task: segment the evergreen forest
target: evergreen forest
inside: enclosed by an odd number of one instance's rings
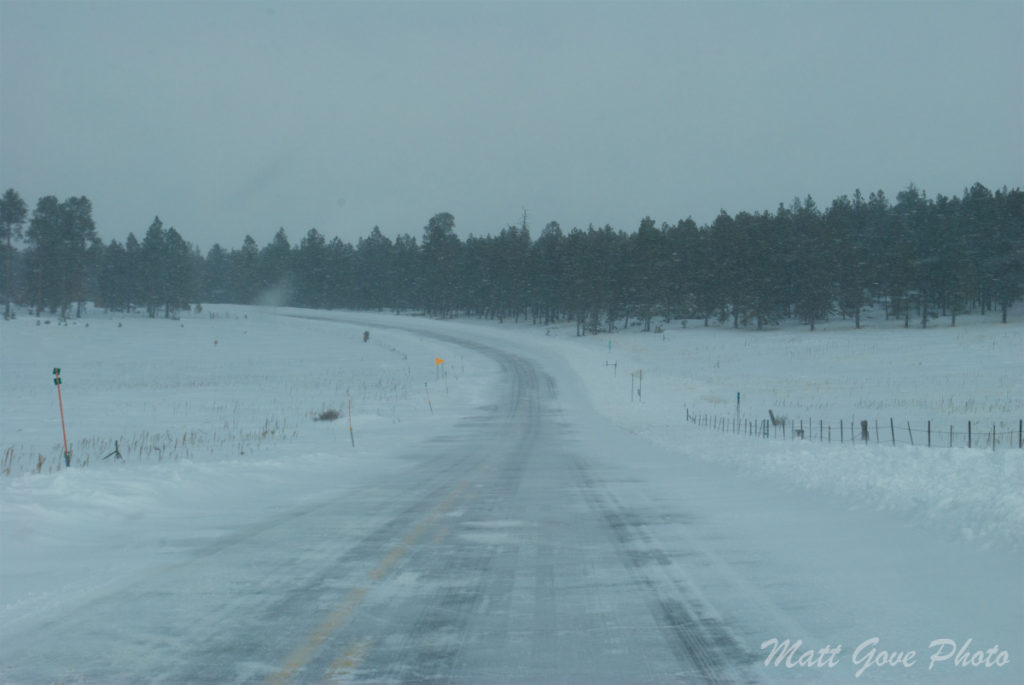
[[[88,197],[41,197],[32,212],[14,188],[0,197],[0,281],[6,317],[14,316],[13,304],[64,317],[80,315],[86,302],[114,311],[145,311],[151,317],[171,317],[200,303],[259,303],[316,308],[417,311],[436,317],[471,316],[542,323],[575,322],[578,335],[633,324],[649,329],[673,320],[690,319],[761,329],[792,319],[810,326],[837,316],[853,320],[859,328],[862,311],[876,307],[910,325],[928,326],[933,316],[949,317],[954,326],[958,313],[993,313],[1006,322],[1009,309],[1024,296],[1024,193],[1019,189],[993,191],[976,183],[959,196],[931,198],[911,184],[892,201],[883,191],[839,197],[821,209],[810,196],[766,212],[721,213],[707,226],[689,219],[659,225],[647,216],[630,233],[610,226],[565,229],[553,221],[536,231],[524,211],[522,221],[486,235],[457,236],[455,217],[443,212],[428,219],[418,236],[407,233],[390,240],[376,227],[352,245],[311,228],[294,242],[283,227],[262,247],[249,235],[237,246],[213,245],[205,255],[174,228],[165,226],[157,216],[145,230],[105,244],[98,236]]]

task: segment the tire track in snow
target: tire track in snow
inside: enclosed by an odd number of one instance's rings
[[[583,495],[590,505],[604,520],[616,544],[623,562],[636,582],[646,589],[650,611],[665,633],[666,640],[682,665],[697,671],[682,675],[688,680],[697,675],[700,682],[715,685],[768,682],[765,673],[755,673],[752,668],[761,658],[745,648],[693,577],[661,547],[649,530],[648,519],[625,508],[615,496],[591,477],[584,462],[578,457],[575,462],[583,483]],[[715,569],[715,573],[729,578],[739,592],[750,594],[754,589],[737,580],[735,572],[725,570],[727,564],[704,549],[691,537],[687,537],[688,548],[682,553]],[[772,613],[780,616],[782,611],[773,606]],[[789,622],[780,617],[780,624]]]

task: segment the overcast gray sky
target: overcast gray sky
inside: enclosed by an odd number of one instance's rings
[[[496,233],[527,211],[534,237],[552,219],[566,228],[608,224],[632,232],[645,214],[668,223],[691,216],[702,225],[720,212],[761,211],[810,193],[824,209],[837,195],[881,189],[892,196],[912,182],[932,196],[959,194],[975,180],[993,188],[1024,186],[1024,2],[471,2],[62,2],[0,0],[0,190],[13,186],[33,209],[40,196],[89,196],[102,239],[142,236],[156,214],[205,252],[214,242],[237,249],[248,232],[262,247],[283,226],[294,245],[311,228],[352,243],[378,225],[387,236],[409,233],[418,238],[431,215],[451,211],[460,237]]]

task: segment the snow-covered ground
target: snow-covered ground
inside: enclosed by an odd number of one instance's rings
[[[57,394],[51,370],[61,368],[63,405],[73,468],[87,463],[93,468],[118,445],[128,465],[190,460],[201,462],[335,451],[338,444],[349,446],[348,405],[352,403],[353,431],[361,437],[359,448],[372,448],[383,434],[391,450],[396,436],[410,436],[411,431],[388,431],[381,428],[434,415],[422,430],[471,406],[487,378],[481,372],[462,384],[468,356],[463,349],[393,333],[389,336],[372,335],[363,343],[363,328],[315,320],[296,310],[287,318],[268,316],[265,309],[214,306],[176,321],[97,313],[60,325],[56,320],[21,317],[3,324],[3,420],[0,445],[13,451],[9,476],[33,471],[51,475],[59,470],[63,445]],[[327,409],[340,412],[338,421],[314,422]],[[461,383],[458,397],[445,395],[445,383]],[[440,377],[435,360],[445,358],[446,377]]]
[[[482,399],[497,368],[488,359],[463,348],[395,331],[375,331],[363,342],[364,327],[312,319],[300,310],[281,317],[256,308],[211,306],[204,312],[173,320],[92,313],[59,326],[56,319],[24,316],[0,324],[0,439],[5,454],[0,479],[0,624],[65,603],[70,596],[117,583],[171,557],[182,540],[213,539],[260,516],[262,508],[300,506],[384,476],[404,448],[442,433]],[[72,468],[63,467],[63,434],[53,368],[61,368],[61,392]],[[321,413],[333,409],[340,414],[334,421],[317,420]],[[116,444],[123,458],[111,456]]]
[[[492,359],[467,347],[420,335],[415,330],[499,341],[557,369],[563,401],[586,406],[635,437],[635,450],[611,453],[595,449],[594,457],[628,475],[621,494],[669,502],[681,478],[736,472],[745,484],[785,498],[792,492],[892,520],[981,553],[1024,548],[1024,451],[1008,438],[985,443],[985,430],[1011,434],[1024,414],[1024,325],[963,317],[956,328],[907,329],[872,319],[859,331],[840,321],[812,333],[795,327],[759,332],[674,324],[657,333],[628,331],[577,338],[574,324],[546,327],[465,320],[438,322],[419,317],[212,305],[174,321],[94,312],[65,325],[25,315],[0,323],[0,450],[5,451],[0,483],[0,624],[6,632],[110,588],[246,526],[258,525],[268,511],[286,511],[344,495],[405,467],[406,448],[441,435],[474,409],[492,400],[488,391],[501,370]],[[793,422],[806,421],[806,439],[765,438],[727,432],[686,421],[687,414],[735,417],[738,392],[741,423],[765,420],[769,409]],[[929,421],[948,443],[949,426],[965,432],[967,421],[983,428],[974,448],[910,446],[905,424],[920,428]],[[872,436],[867,444],[810,432],[810,426],[868,421]],[[63,402],[72,466],[66,469],[53,367],[61,367]],[[963,580],[995,583],[1019,606],[1024,584],[1000,577]],[[792,543],[793,533],[766,527],[766,545]],[[793,550],[794,563],[813,573],[814,549]],[[893,447],[888,430],[890,417],[903,432]],[[336,421],[314,420],[329,408],[341,413]],[[1007,644],[1014,659],[1024,659],[1024,645]],[[836,622],[849,604],[837,599]],[[116,441],[124,460],[109,456]]]
[[[901,322],[868,318],[860,331],[842,320],[820,326],[814,333],[797,325],[763,332],[676,324],[659,333],[623,332],[577,338],[574,326],[555,327],[541,331],[521,326],[563,357],[582,378],[596,408],[615,424],[683,454],[731,464],[741,470],[843,498],[854,506],[904,511],[951,534],[987,544],[1020,546],[1024,541],[1024,453],[1018,446],[1020,422],[1024,413],[1024,311],[1018,310],[1014,323],[1000,324],[992,317],[961,317],[957,327],[903,328]],[[787,417],[786,431],[768,425],[769,439],[732,434],[740,394],[740,429],[761,425],[772,413]],[[685,422],[686,414],[716,417],[726,430]],[[860,441],[860,421],[868,421],[869,441]],[[974,429],[972,449],[965,448],[969,421]],[[804,427],[806,440],[793,439],[793,427]],[[959,447],[948,449],[950,426]],[[932,448],[926,447],[928,422],[932,425]],[[858,440],[850,442],[850,425],[854,425]],[[636,371],[642,371],[642,396],[635,397],[641,383]],[[990,436],[994,425],[997,439],[994,450]]]

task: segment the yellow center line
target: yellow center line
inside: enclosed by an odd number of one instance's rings
[[[363,588],[354,588],[346,597],[344,601],[321,623],[304,644],[300,645],[289,657],[283,669],[270,679],[271,683],[286,683],[298,669],[305,665],[327,637],[343,624],[366,595],[367,590]]]
[[[351,674],[358,667],[373,644],[374,639],[366,639],[357,643],[347,650],[337,659],[332,663],[326,674],[328,679],[335,681],[342,679]]]
[[[401,540],[399,545],[392,549],[370,574],[372,580],[380,580],[404,554],[412,544],[416,542],[431,525],[435,522],[438,517],[447,512],[458,497],[469,485],[468,481],[464,481],[446,500],[433,511],[431,515]]]
[[[288,657],[283,668],[268,680],[269,683],[283,683],[289,681],[296,671],[303,667],[327,638],[342,626],[365,597],[369,590],[363,587],[356,587],[351,590],[345,598],[317,628],[310,635],[305,642],[295,649]],[[456,500],[471,484],[468,480],[462,482],[428,517],[409,533],[403,537],[397,546],[390,550],[387,554],[368,575],[369,581],[379,581],[438,518],[449,510]]]

